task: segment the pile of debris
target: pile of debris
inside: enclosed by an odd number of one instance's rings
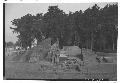
[[[75,57],[68,57],[66,61],[65,59],[65,61],[61,63],[61,68],[65,70],[74,70],[81,71],[82,61],[79,59]]]
[[[97,59],[100,60],[101,63],[117,63],[117,53],[108,53],[100,52],[96,52],[97,56]]]

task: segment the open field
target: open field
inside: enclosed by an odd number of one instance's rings
[[[97,64],[89,66],[83,66],[82,68],[82,72],[74,71],[76,70],[68,71],[61,71],[57,69],[54,71],[42,71],[42,70],[39,64],[37,63],[15,62],[11,61],[11,60],[13,56],[6,56],[5,59],[5,78],[8,79],[102,79],[117,80],[117,64],[115,64],[109,63],[111,64],[105,63]]]

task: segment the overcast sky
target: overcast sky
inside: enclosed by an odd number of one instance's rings
[[[38,13],[46,13],[48,8],[48,6],[57,5],[58,5],[58,7],[62,10],[67,13],[69,13],[69,11],[73,12],[81,10],[83,10],[83,11],[89,7],[91,7],[96,3],[51,3],[53,4],[47,3],[40,3],[42,4],[38,3],[17,3],[19,4],[15,3],[9,3],[5,4],[5,41],[7,42],[11,41],[15,43],[17,40],[16,34],[13,34],[12,29],[11,31],[9,27],[13,26],[12,25],[11,22],[14,18],[15,19],[19,18],[29,13],[33,15],[36,15]],[[97,3],[99,7],[103,7],[108,3]],[[112,4],[111,2],[110,4]]]

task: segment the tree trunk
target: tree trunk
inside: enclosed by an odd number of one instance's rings
[[[29,49],[31,49],[31,45],[30,44]]]
[[[85,48],[88,49],[89,47],[89,40],[86,40],[85,44]]]
[[[113,41],[113,52],[115,50],[114,43]]]
[[[114,44],[114,35],[113,33],[112,38],[113,47],[112,50],[114,50],[115,49]]]
[[[93,47],[93,31],[91,34],[91,46],[90,48],[92,51]]]
[[[27,47],[23,48],[26,50],[27,50]]]

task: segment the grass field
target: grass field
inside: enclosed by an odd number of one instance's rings
[[[57,70],[53,71],[46,71],[48,70],[42,71],[40,65],[36,63],[16,62],[10,60],[15,56],[6,56],[5,59],[5,78],[8,79],[107,79],[116,81],[117,79],[117,64],[115,64],[109,63],[111,64],[105,63],[97,64],[89,66],[83,66],[82,68],[82,72],[72,71],[74,70],[70,71],[65,71],[65,72]]]

